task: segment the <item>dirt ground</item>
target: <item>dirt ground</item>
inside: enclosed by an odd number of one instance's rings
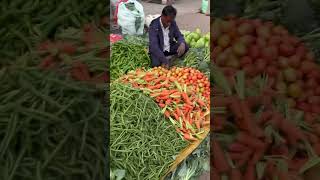
[[[176,2],[172,5],[177,9],[178,13],[176,19],[176,21],[181,31],[182,30],[194,31],[196,28],[200,28],[204,34],[205,33],[210,32],[210,18],[204,14],[199,13],[201,6],[201,0],[175,0]],[[144,9],[145,16],[150,15],[157,14],[161,14],[162,9],[166,6],[161,4],[155,3],[149,3],[145,1],[138,1],[143,5]],[[111,32],[114,33],[120,33],[116,26],[115,26],[111,28]],[[113,26],[113,24],[111,21],[111,25]]]
[[[176,0],[175,4],[172,5],[177,9],[178,13],[176,18],[176,22],[177,22],[180,29],[181,30],[185,30],[192,31],[196,29],[197,28],[199,28],[205,33],[210,31],[210,18],[204,14],[199,13],[201,6],[201,0]],[[142,1],[140,1],[144,8],[144,11],[146,16],[150,14],[161,14],[162,9],[165,5],[153,3],[149,3]]]

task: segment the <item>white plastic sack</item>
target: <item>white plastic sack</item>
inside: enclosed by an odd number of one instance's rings
[[[144,16],[144,12],[143,7],[140,3],[135,0],[128,0],[127,2],[123,2],[119,4],[118,9],[118,25],[121,26],[122,32],[122,34],[135,35],[141,35],[143,34],[144,26],[144,21],[145,23]],[[134,3],[135,10],[132,11],[127,8],[125,5],[129,3]],[[140,17],[140,20],[136,27],[136,22]]]

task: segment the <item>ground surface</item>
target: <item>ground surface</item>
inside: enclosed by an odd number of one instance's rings
[[[181,31],[182,30],[194,31],[197,28],[199,28],[205,33],[210,31],[210,20],[209,16],[199,13],[201,6],[201,0],[176,0],[175,4],[172,5],[177,9],[178,13],[176,19],[176,20]],[[141,1],[139,2],[143,5],[144,9],[145,16],[150,15],[157,14],[161,14],[162,9],[165,5],[160,4],[156,3],[149,3],[145,1]],[[117,27],[112,27],[111,30],[112,33],[120,33],[117,29]],[[110,24],[113,25],[113,23]]]
[[[196,29],[198,27],[205,33],[210,31],[210,20],[209,16],[199,13],[199,9],[201,8],[201,0],[176,0],[175,4],[172,5],[177,9],[178,13],[176,19],[178,25],[181,30],[187,30],[191,31]],[[143,1],[140,3],[142,4],[144,8],[144,12],[146,16],[150,14],[161,14],[162,9],[165,5],[153,3],[147,3]]]

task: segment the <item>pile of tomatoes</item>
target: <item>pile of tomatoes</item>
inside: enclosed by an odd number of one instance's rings
[[[157,67],[152,70],[159,73],[159,75],[166,75],[167,77],[171,77],[175,78],[178,82],[182,84],[186,84],[188,86],[192,86],[197,93],[201,93],[203,97],[205,97],[209,102],[210,98],[210,82],[207,76],[206,77],[203,73],[196,69],[187,67],[174,67],[169,70],[161,67]]]
[[[258,19],[246,19],[231,17],[224,19],[215,19],[213,23],[213,29],[212,44],[215,45],[212,51],[213,60],[216,65],[222,68],[226,76],[231,77],[239,70],[243,70],[246,74],[248,81],[252,80],[253,78],[263,74],[268,74],[269,87],[276,91],[288,100],[290,106],[310,113],[320,113],[320,67],[315,61],[315,56],[298,37],[291,35],[282,25],[276,25],[271,22],[264,22]]]

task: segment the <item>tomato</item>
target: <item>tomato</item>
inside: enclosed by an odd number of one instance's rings
[[[259,46],[255,45],[251,45],[253,46],[250,46],[249,51],[249,56],[254,59],[259,57],[260,53],[260,49]]]
[[[248,56],[245,56],[241,58],[240,61],[241,66],[243,67],[247,64],[251,64],[253,61],[251,60],[253,59]]]
[[[255,40],[255,37],[251,35],[243,35],[245,36],[241,36],[238,40],[238,42],[248,45],[250,44],[254,44]]]
[[[238,25],[237,32],[241,35],[249,34],[253,33],[254,29],[254,27],[249,23],[242,23],[239,27]]]
[[[308,52],[305,57],[307,59],[305,60],[311,61],[315,61],[315,56],[313,52]]]
[[[316,68],[316,64],[313,62],[308,61],[304,61],[301,63],[301,67],[300,68],[303,73],[307,73],[311,71]]]
[[[289,64],[291,67],[298,68],[300,65],[300,57],[296,55],[294,55],[290,57],[289,60]]]
[[[269,27],[265,26],[261,26],[257,28],[256,31],[257,35],[262,38],[266,39],[270,37],[271,33],[271,31]]]
[[[232,46],[233,53],[239,56],[245,56],[243,55],[247,54],[247,48],[245,44],[239,42]]]
[[[260,48],[265,48],[267,44],[267,41],[265,39],[261,38],[257,38],[256,43]]]
[[[256,67],[254,68],[256,68],[258,72],[264,72],[266,67],[267,63],[265,59],[258,59],[255,63]]]
[[[271,45],[279,45],[281,42],[281,36],[277,35],[270,37],[269,41],[268,39],[268,44]]]
[[[267,47],[263,49],[262,50],[261,54],[262,58],[263,58],[269,62],[274,61],[278,56],[278,49],[274,46],[271,46]]]
[[[225,48],[228,47],[231,41],[231,39],[229,35],[223,34],[225,35],[223,35],[220,37],[219,37],[217,42],[218,46],[223,47],[221,48]]]
[[[293,55],[295,50],[295,49],[292,45],[288,44],[286,44],[282,43],[281,45],[280,43],[279,50],[280,55],[287,56],[287,57]]]
[[[289,65],[289,59],[286,57],[281,56],[279,57],[278,58],[278,63],[279,67],[283,68],[287,68]]]

